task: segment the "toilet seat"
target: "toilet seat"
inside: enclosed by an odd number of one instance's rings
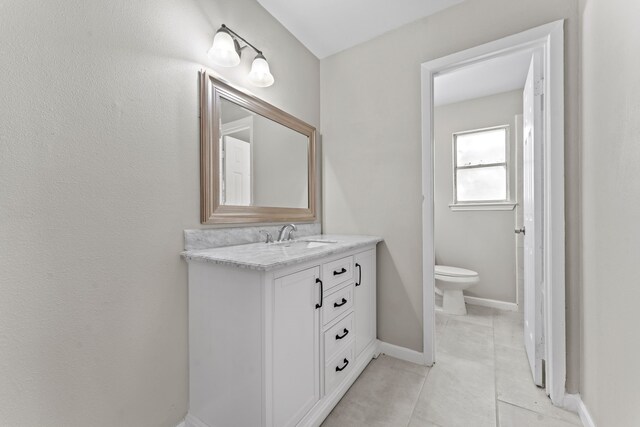
[[[462,268],[449,266],[437,265],[435,267],[435,274],[438,275],[453,277],[474,277],[478,276],[478,273],[474,271]]]
[[[448,287],[462,289],[466,289],[465,285],[475,284],[479,282],[479,274],[474,271],[457,267],[437,265],[435,267],[435,278],[440,281],[449,283]]]

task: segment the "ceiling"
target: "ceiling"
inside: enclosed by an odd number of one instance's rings
[[[348,48],[374,38],[384,33],[462,2],[462,0],[303,0],[257,0],[261,5],[282,24],[315,55],[321,59]]]
[[[444,74],[437,75],[434,80],[434,105],[438,106],[505,92],[524,88],[532,53],[531,51],[522,51],[498,57],[460,68]]]

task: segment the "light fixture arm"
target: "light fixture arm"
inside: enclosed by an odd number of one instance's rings
[[[254,51],[260,55],[262,55],[262,51],[258,49],[253,45],[234,31],[224,24],[221,25],[222,29],[223,28],[231,34],[237,39],[239,39],[246,44],[240,49],[243,49],[248,46],[252,48]]]

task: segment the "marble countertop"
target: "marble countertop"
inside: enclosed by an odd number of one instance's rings
[[[180,254],[188,261],[206,262],[243,268],[265,271],[292,265],[316,259],[381,242],[382,238],[374,236],[350,235],[317,235],[307,236],[285,244],[277,243],[273,244],[257,243],[198,250],[185,251]],[[325,245],[317,243],[322,241],[333,242]],[[304,242],[311,242],[311,247],[306,247]]]

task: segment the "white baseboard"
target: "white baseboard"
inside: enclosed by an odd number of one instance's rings
[[[584,427],[596,427],[596,425],[581,397],[579,394],[566,394],[564,400],[564,408],[570,411],[578,413]]]
[[[209,426],[198,418],[188,413],[183,423],[184,427],[209,427]],[[179,426],[177,427],[181,427],[183,426]]]
[[[494,308],[502,310],[513,311],[518,311],[518,305],[515,303],[508,302],[490,299],[480,298],[478,297],[464,296],[464,299],[467,304]]]
[[[388,343],[380,341],[379,348],[380,353],[383,353],[389,356],[402,360],[417,364],[424,365],[424,354],[420,352]]]

